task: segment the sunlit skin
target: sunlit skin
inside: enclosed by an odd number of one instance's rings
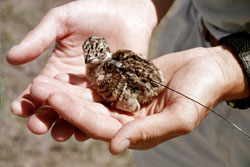
[[[57,141],[67,141],[73,134],[78,141],[83,141],[92,138],[106,141],[110,143],[110,153],[117,154],[128,148],[137,149],[147,149],[169,139],[189,133],[196,127],[209,112],[204,108],[185,98],[175,93],[165,89],[163,93],[151,103],[134,114],[129,114],[111,109],[102,104],[102,100],[87,86],[84,61],[82,50],[82,43],[91,35],[103,36],[108,42],[112,51],[120,49],[129,49],[147,56],[149,40],[153,30],[161,18],[158,13],[165,13],[168,8],[161,8],[165,2],[137,1],[111,1],[85,0],[74,2],[51,10],[44,18],[39,25],[24,38],[21,43],[10,50],[7,56],[8,62],[12,64],[24,64],[40,56],[56,39],[56,46],[45,67],[27,88],[11,105],[11,111],[18,116],[29,117],[28,128],[35,134],[45,134],[50,128],[52,137]],[[229,50],[223,46],[209,48],[196,48],[181,52],[164,55],[153,61],[156,66],[161,69],[167,81],[166,85],[193,98],[211,108],[218,103],[225,100],[247,97],[249,90],[243,71],[237,60]]]

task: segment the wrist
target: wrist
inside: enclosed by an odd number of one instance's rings
[[[212,54],[218,63],[219,66],[222,72],[224,81],[224,92],[222,98],[222,100],[226,100],[226,101],[234,99],[240,99],[245,98],[249,96],[249,87],[246,75],[245,74],[241,64],[238,59],[229,48],[223,45],[215,47],[209,49],[216,54]]]
[[[127,14],[132,12],[135,17],[139,16],[140,17],[140,21],[144,24],[146,24],[146,27],[151,29],[152,32],[155,27],[156,27],[163,17],[164,17],[168,10],[171,6],[173,4],[174,0],[163,1],[161,0],[139,0],[135,1],[133,0],[130,0],[126,1],[116,1],[117,4],[118,2],[122,9],[121,10],[125,9],[124,14]],[[126,7],[127,5],[129,10],[126,10]]]
[[[153,24],[154,22],[154,27],[158,25],[158,24],[161,20],[166,14],[172,5],[174,1],[175,0],[169,0],[165,1],[159,0],[151,0],[148,2],[152,4],[151,5],[152,9],[150,14],[149,16],[153,15],[155,16]]]

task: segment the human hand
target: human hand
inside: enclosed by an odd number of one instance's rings
[[[85,71],[84,60],[81,47],[84,41],[91,35],[97,35],[105,37],[109,43],[110,47],[112,51],[123,48],[133,50],[147,56],[148,44],[152,31],[158,22],[157,13],[155,6],[150,0],[147,1],[143,0],[136,1],[130,0],[125,1],[109,0],[82,0],[73,2],[57,8],[53,9],[48,13],[37,27],[27,35],[21,43],[10,50],[7,56],[8,62],[12,64],[22,64],[31,61],[39,56],[56,40],[55,48],[50,57],[46,65],[34,82],[43,81],[41,78],[53,78],[62,73],[70,73],[84,75]],[[44,120],[41,118],[48,116],[50,120],[54,121],[58,119],[58,115],[54,112],[52,108],[34,99],[31,95],[30,86],[11,104],[11,111],[15,114],[22,117],[31,116],[39,118],[44,121],[44,124],[29,124],[29,127],[34,133],[39,134],[46,132],[51,125],[48,120]],[[66,128],[71,132],[75,130],[72,126],[61,120],[56,123],[54,127],[62,127]],[[56,130],[51,132],[56,137]],[[33,128],[40,127],[40,129]]]
[[[34,98],[40,101],[47,101],[52,108],[63,118],[81,130],[85,136],[103,140],[110,142],[110,150],[113,154],[117,154],[127,148],[138,149],[148,149],[162,142],[178,136],[186,134],[192,131],[209,112],[207,109],[182,96],[167,89],[157,98],[150,104],[139,111],[133,114],[112,110],[101,104],[101,99],[93,95],[94,93],[79,85],[85,82],[84,78],[66,74],[61,74],[56,77],[57,80],[45,79],[46,83],[35,82],[31,89]],[[236,98],[241,98],[247,96],[248,88],[242,71],[240,66],[232,54],[226,49],[222,47],[218,47],[208,49],[198,48],[182,52],[170,54],[157,59],[154,62],[163,72],[167,81],[167,86],[184,94],[200,102],[210,108],[221,101]],[[56,130],[64,135],[64,140],[67,140],[71,135],[66,135],[64,129],[58,129]]]

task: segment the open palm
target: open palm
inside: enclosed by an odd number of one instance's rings
[[[44,18],[39,25],[24,38],[19,45],[12,48],[7,55],[8,62],[12,64],[23,64],[32,60],[39,56],[56,40],[55,48],[44,68],[38,76],[33,82],[44,82],[46,78],[58,78],[58,74],[65,73],[80,74],[78,75],[84,76],[85,70],[84,63],[84,59],[82,55],[82,44],[90,35],[98,35],[106,38],[112,51],[123,48],[124,49],[132,49],[137,52],[147,55],[148,45],[149,40],[154,24],[146,21],[144,13],[138,10],[138,11],[127,12],[131,8],[130,4],[136,5],[136,3],[131,3],[112,1],[100,1],[96,0],[88,1],[76,1],[57,8],[52,9]],[[54,127],[62,127],[69,129],[70,133],[75,129],[60,118],[58,121],[58,116],[46,103],[38,100],[31,96],[30,91],[30,86],[11,104],[11,111],[16,115],[24,117],[34,115],[30,118],[40,117],[39,118],[41,124],[29,124],[29,128],[35,133],[40,134],[46,132],[51,125],[56,119],[57,121]],[[63,140],[57,130],[52,133],[57,140]],[[84,135],[79,130],[79,133],[76,132],[79,140],[84,139]],[[138,1],[141,10],[144,10],[144,4]],[[64,92],[67,88],[63,88]],[[87,88],[85,92],[89,92]]]

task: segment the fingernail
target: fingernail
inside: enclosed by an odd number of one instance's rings
[[[127,139],[125,139],[121,142],[120,147],[120,152],[124,151],[126,149],[130,146],[130,141]]]
[[[19,46],[17,45],[13,46],[10,50],[13,50],[17,48]]]
[[[21,113],[21,107],[19,102],[15,101],[11,104],[10,109],[13,114],[14,114],[19,116]]]

